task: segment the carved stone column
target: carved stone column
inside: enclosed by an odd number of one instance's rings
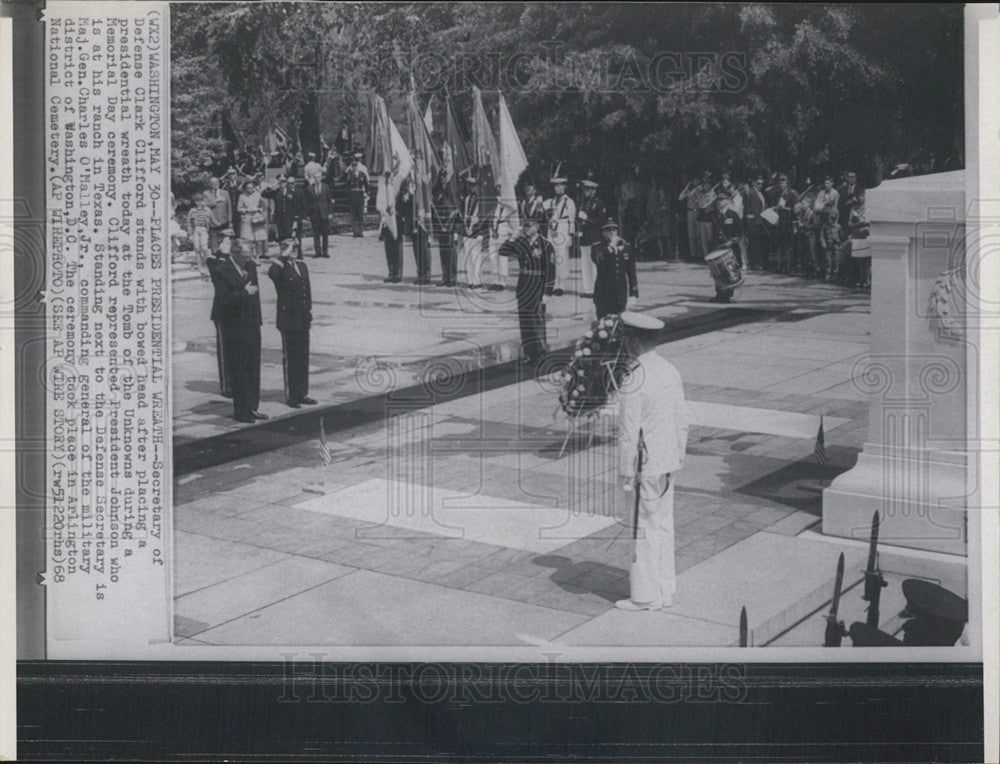
[[[823,494],[823,533],[862,540],[868,537],[873,511],[880,512],[882,543],[961,555],[966,554],[967,434],[967,372],[974,353],[961,336],[947,330],[930,303],[936,280],[949,270],[964,265],[965,205],[964,171],[887,181],[867,193],[866,209],[871,225],[870,249],[872,260],[871,351],[856,363],[852,376],[855,386],[870,396],[868,437],[855,467],[839,476]],[[956,310],[964,307],[956,293],[953,304]]]

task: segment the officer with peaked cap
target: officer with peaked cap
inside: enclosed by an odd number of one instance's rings
[[[482,242],[480,237],[481,223],[479,219],[478,177],[468,168],[459,175],[463,184],[457,224],[458,270],[466,270],[469,289],[481,289],[480,276],[478,270],[479,258]]]
[[[570,244],[576,231],[577,213],[575,202],[565,193],[567,181],[565,177],[557,176],[550,179],[553,189],[553,197],[545,201],[544,207],[548,220],[548,230],[546,234],[553,246],[556,270],[553,295],[563,296],[565,283],[569,276]]]
[[[293,239],[285,239],[280,242],[281,250],[278,261],[269,267],[268,276],[273,281],[277,295],[276,326],[282,337],[284,391],[288,407],[298,408],[303,404],[316,404],[315,400],[308,396],[309,380],[309,335],[312,318],[311,286],[308,269],[305,262],[297,262],[293,254]]]
[[[657,353],[658,333],[665,324],[653,316],[625,311],[620,315],[625,331],[624,346],[634,364],[622,382],[619,397],[619,468],[626,491],[638,490],[638,506],[631,520],[635,537],[635,549],[630,572],[630,598],[616,602],[616,608],[628,611],[657,610],[671,605],[676,589],[674,550],[674,494],[676,473],[684,464],[688,428],[682,380],[676,368]]]
[[[538,217],[528,216],[521,221],[522,227],[520,232],[500,245],[499,254],[503,257],[517,258],[519,266],[516,294],[524,363],[532,365],[538,364],[547,350],[545,326],[545,304],[551,291],[554,278],[553,245],[539,233],[540,221]]]
[[[601,223],[608,217],[604,203],[597,195],[598,183],[588,178],[581,181],[582,197],[577,215],[580,233],[579,237],[582,283],[580,296],[587,298],[594,296],[594,286],[597,273],[592,249],[602,241]]]
[[[597,318],[602,318],[607,315],[622,313],[626,308],[629,297],[638,298],[638,290],[634,252],[629,244],[618,236],[618,224],[612,219],[608,219],[601,228],[602,240],[590,248],[589,258],[597,272],[593,286],[593,296]]]
[[[223,321],[223,309],[222,305],[223,287],[218,275],[218,266],[229,258],[235,231],[230,226],[218,232],[220,239],[217,247],[206,259],[206,265],[212,282],[214,293],[210,316],[216,330],[217,364],[221,396],[232,398],[232,371],[231,366],[234,350],[234,334],[229,327],[229,322]]]

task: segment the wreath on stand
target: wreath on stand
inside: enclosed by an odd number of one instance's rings
[[[612,394],[621,387],[622,381],[630,369],[629,357],[624,348],[624,326],[619,315],[609,315],[592,323],[590,329],[576,342],[571,360],[559,376],[562,384],[559,399],[561,409],[569,417],[569,428],[560,453],[561,457],[578,421],[595,417],[607,404]]]

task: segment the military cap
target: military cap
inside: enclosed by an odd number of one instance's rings
[[[588,179],[581,180],[581,186],[587,188],[596,188],[600,185],[596,182]]]
[[[550,182],[552,185],[556,185],[560,184],[564,185],[567,183],[567,179],[564,177],[558,176],[550,178]]]
[[[362,152],[355,152],[353,155],[353,159],[358,160],[362,159],[363,156]]]
[[[665,327],[665,323],[660,319],[647,314],[630,311],[625,311],[620,314],[620,318],[624,327],[628,331],[644,332],[661,330]]]
[[[236,233],[232,227],[228,227],[223,230],[219,233],[223,236],[231,237],[235,237]]]
[[[922,579],[905,579],[902,584],[902,590],[907,602],[905,611],[908,615],[919,618],[927,618],[951,621],[963,624],[968,621],[968,601],[954,593],[938,585]]]
[[[601,230],[606,230],[611,228],[618,229],[618,223],[612,218],[608,218],[608,220],[602,225]]]

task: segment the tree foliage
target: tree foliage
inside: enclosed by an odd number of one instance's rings
[[[255,146],[272,124],[295,130],[311,92],[319,94],[320,122],[331,136],[344,118],[363,136],[368,92],[383,95],[394,118],[402,118],[406,91],[413,82],[423,97],[448,91],[467,126],[471,84],[483,89],[488,109],[497,89],[504,91],[535,172],[540,175],[561,160],[565,171],[580,174],[592,169],[605,181],[635,164],[669,176],[700,168],[773,169],[804,173],[852,166],[866,172],[874,165],[932,156],[960,167],[963,134],[962,17],[961,7],[835,5],[528,3],[345,3],[184,4],[173,8],[174,179],[191,184],[225,149],[211,131],[220,111],[228,114],[245,142]]]

